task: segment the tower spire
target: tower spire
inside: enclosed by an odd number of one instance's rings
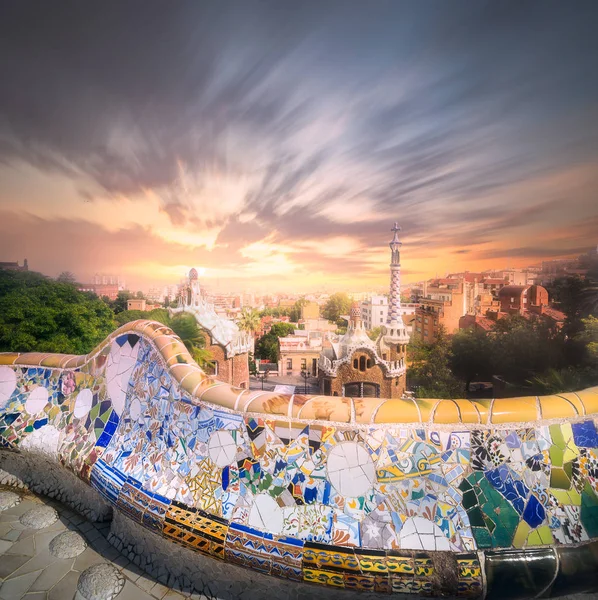
[[[391,273],[390,291],[389,298],[389,308],[387,320],[387,324],[397,324],[401,316],[400,281],[400,249],[402,245],[398,237],[398,233],[401,229],[396,221],[391,231],[394,235],[389,245],[391,252],[391,261],[390,265]]]

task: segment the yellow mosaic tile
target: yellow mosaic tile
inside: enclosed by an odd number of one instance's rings
[[[541,409],[543,419],[554,419],[568,417],[574,417],[578,416],[578,412],[574,404],[568,401],[562,397],[557,395],[551,395],[547,396],[540,396],[539,398]]]
[[[415,400],[409,399],[393,399],[387,400],[380,405],[375,414],[373,421],[375,423],[420,423],[420,414]]]
[[[326,571],[318,569],[306,568],[304,566],[303,571],[304,581],[324,585],[328,585],[330,586],[344,588],[344,581],[343,574],[341,573]]]
[[[414,561],[414,557],[403,556],[399,556],[387,555],[386,562],[388,571],[392,573],[411,575],[415,573]]]
[[[524,521],[522,519],[519,524],[515,532],[512,545],[516,548],[522,548],[525,544],[527,540],[529,534],[531,530],[530,526]]]
[[[246,405],[244,410],[247,412],[261,412],[269,414],[286,416],[288,413],[291,396],[278,393],[269,392],[257,397]]]
[[[234,409],[240,390],[229,385],[225,384],[218,385],[218,383],[214,383],[199,394],[195,390],[195,396],[200,398],[202,400],[231,409]]]
[[[309,400],[302,408],[297,416],[298,418],[310,420],[322,420],[348,423],[351,419],[350,401],[346,398],[319,396]]]
[[[433,410],[436,405],[439,401],[436,399],[428,399],[418,398],[416,401],[418,405],[420,411],[422,423],[428,421]]]
[[[376,413],[378,409],[385,401],[380,399],[370,398],[353,398],[353,404],[355,412],[355,420],[359,423],[368,423],[372,422],[372,418]]]
[[[368,554],[356,553],[357,558],[362,572],[366,572],[380,574],[388,572],[385,556],[372,555]]]
[[[431,576],[434,572],[433,562],[431,558],[420,558],[416,557],[414,560],[415,576],[420,577],[427,577]]]
[[[458,406],[456,403],[451,400],[439,400],[434,409],[431,422],[443,424],[452,423],[457,423],[461,422],[461,417]]]
[[[598,413],[598,386],[596,386],[582,391],[576,392],[577,396],[579,397],[585,408],[585,414],[589,414],[587,415]]]
[[[532,396],[527,397],[507,398],[493,399],[491,421],[494,424],[514,422],[522,422],[535,421],[539,419],[536,401],[536,398]]]
[[[10,365],[15,364],[15,363],[18,358],[19,354],[17,353],[0,353],[0,365]]]
[[[461,423],[481,423],[482,419],[479,410],[475,403],[470,400],[466,399],[454,399],[453,402],[458,406],[461,418]]]

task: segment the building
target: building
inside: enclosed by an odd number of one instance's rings
[[[369,299],[362,302],[360,307],[363,323],[366,330],[371,330],[386,323],[388,314],[388,299],[386,296],[378,295],[373,295]]]
[[[316,302],[311,301],[304,304],[301,308],[301,320],[315,319],[319,319],[320,315],[320,305]]]
[[[369,338],[361,317],[361,309],[358,302],[353,303],[347,332],[336,341],[328,340],[324,343],[319,363],[320,391],[327,395],[355,397],[375,397],[398,398],[404,394],[406,383],[406,349],[409,337],[406,331],[401,312],[400,285],[400,251],[401,243],[398,238],[399,227],[395,222],[393,238],[389,245],[391,250],[391,279],[387,319],[376,342]]]
[[[497,295],[500,302],[500,312],[510,314],[518,314],[523,316],[525,312],[537,312],[543,306],[548,306],[549,300],[547,291],[544,287],[537,285],[510,285],[502,288]]]
[[[104,283],[87,283],[78,285],[77,289],[80,291],[89,292],[96,294],[99,298],[106,297],[112,301],[117,299],[119,291],[119,285],[115,283],[111,284],[111,283],[102,284]]]
[[[18,261],[14,262],[0,262],[0,269],[6,270],[17,271],[28,271],[28,260],[25,258],[22,266],[19,265]]]
[[[206,349],[210,351],[214,359],[212,365],[211,375],[218,380],[243,388],[249,389],[249,376],[248,353],[253,349],[253,338],[249,333],[241,331],[235,323],[218,315],[213,304],[202,295],[197,270],[193,268],[189,273],[187,285],[181,287],[178,306],[168,309],[170,314],[188,313],[194,316],[204,336]]]
[[[416,339],[429,343],[434,343],[437,339],[439,330],[442,326],[447,334],[452,334],[459,330],[459,321],[462,316],[474,311],[471,305],[472,296],[470,292],[471,284],[462,279],[445,278],[433,280],[424,284],[424,296],[419,301],[419,306],[416,310],[412,336]]]
[[[127,310],[137,310],[147,312],[161,307],[160,304],[155,304],[145,299],[136,298],[132,298],[127,300]]]
[[[337,328],[336,323],[331,323],[326,319],[306,319],[302,324],[305,331],[314,332],[320,332],[325,334],[329,334],[334,332]]]
[[[318,363],[322,348],[323,338],[311,332],[301,331],[297,331],[295,335],[287,336],[279,338],[279,353],[278,372],[280,375],[293,376],[300,376],[302,372],[307,372],[314,377],[318,375]]]

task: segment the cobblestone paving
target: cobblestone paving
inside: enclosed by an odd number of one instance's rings
[[[169,589],[144,573],[109,544],[106,538],[110,528],[110,523],[91,523],[76,513],[53,501],[19,489],[16,493],[22,498],[20,503],[0,512],[0,600],[87,600],[76,590],[81,573],[91,566],[107,562],[117,568],[125,579],[124,587],[117,596],[117,600],[181,600],[185,598],[202,598],[196,594],[188,594]],[[59,559],[50,552],[50,544],[54,538],[67,531],[77,532],[87,541],[87,547],[75,558]],[[32,509],[44,506],[55,508],[59,515],[58,520],[45,528],[37,529],[28,528],[20,523],[20,517]]]

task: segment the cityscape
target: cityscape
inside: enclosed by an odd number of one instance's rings
[[[434,598],[476,600],[588,599],[598,597],[598,73],[595,1],[394,0],[352,1],[194,0],[43,3],[0,1],[0,568],[0,600],[358,600]]]

